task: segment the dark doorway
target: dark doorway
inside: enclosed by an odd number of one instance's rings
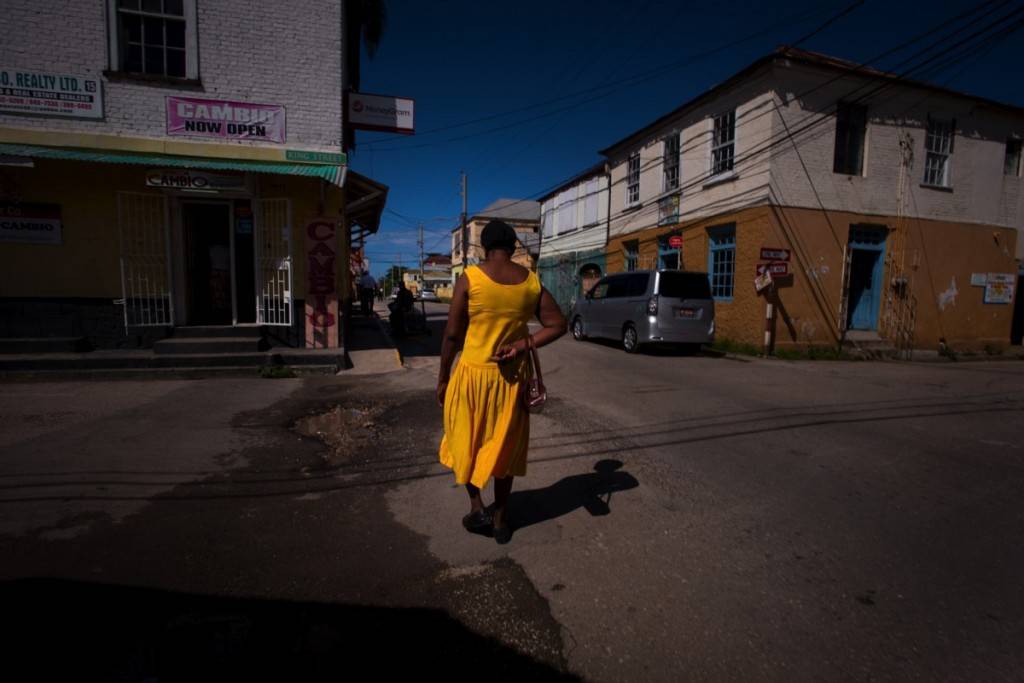
[[[256,323],[256,302],[253,219],[253,212],[250,199],[234,201],[235,298],[238,323]]]
[[[231,206],[226,203],[198,202],[187,202],[182,204],[186,265],[188,323],[194,325],[231,325],[232,321],[231,236]]]
[[[880,301],[879,275],[878,268],[881,262],[881,252],[861,249],[853,249],[851,256],[849,294],[849,314],[848,329],[857,330],[877,330],[877,320]]]

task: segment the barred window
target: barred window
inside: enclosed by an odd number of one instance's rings
[[[735,109],[714,118],[714,125],[712,145],[712,174],[717,175],[734,170],[735,122]]]
[[[936,120],[929,118],[925,144],[926,153],[924,179],[923,184],[940,187],[951,187],[950,168],[950,162],[953,151],[954,123]]]

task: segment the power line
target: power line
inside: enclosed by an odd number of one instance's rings
[[[696,62],[770,33],[780,27],[792,25],[793,21],[802,21],[823,12],[819,9],[791,16],[766,28],[716,48],[665,64],[650,70],[621,79],[605,83],[517,109],[425,131],[420,136],[467,126],[542,107],[558,102],[606,90],[610,91],[539,115],[486,130],[440,141],[394,147],[377,148],[372,145],[393,140],[409,142],[414,139],[407,136],[393,136],[364,143],[364,148],[369,148],[375,151],[390,151],[415,149],[468,139],[493,132],[497,132],[553,115],[611,96],[623,88],[633,87],[651,80],[670,70]]]

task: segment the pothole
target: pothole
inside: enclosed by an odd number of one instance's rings
[[[392,405],[386,402],[368,402],[363,404],[336,405],[330,410],[298,419],[293,428],[299,435],[320,439],[329,449],[322,455],[328,464],[338,464],[351,461],[361,454],[365,455],[374,451],[387,427],[380,423],[380,418],[391,409]]]

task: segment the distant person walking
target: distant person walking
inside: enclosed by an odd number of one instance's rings
[[[485,226],[481,238],[486,260],[479,266],[470,266],[456,283],[443,342],[436,400],[444,407],[444,435],[439,452],[440,461],[454,471],[456,482],[465,486],[470,498],[470,513],[463,518],[463,527],[474,533],[490,533],[500,545],[509,542],[512,533],[507,507],[514,477],[526,475],[530,419],[521,394],[531,372],[527,360],[529,332],[527,322],[536,315],[544,327],[531,337],[535,348],[550,344],[566,332],[566,320],[550,293],[542,287],[537,275],[512,261],[517,242],[515,231],[503,221],[493,220]],[[493,511],[483,505],[481,491],[491,477],[495,478]],[[458,349],[463,349],[455,373],[451,369]]]
[[[363,271],[361,276],[358,280],[361,309],[363,316],[370,316],[373,312],[373,302],[374,292],[377,286],[376,281],[368,271]]]

